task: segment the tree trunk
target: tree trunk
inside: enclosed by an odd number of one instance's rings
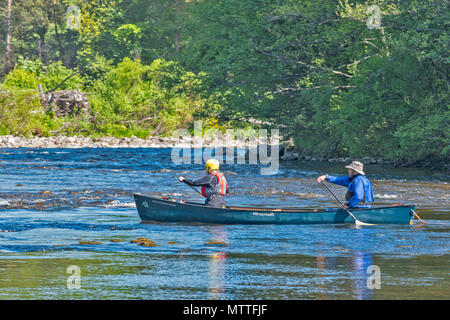
[[[179,40],[180,36],[180,35],[178,30],[176,30],[175,33],[174,41],[175,45],[175,50],[178,55],[180,48],[180,43],[179,45],[180,39]]]
[[[12,67],[12,54],[11,41],[12,37],[11,32],[11,20],[12,6],[13,0],[8,0],[7,5],[6,30],[6,71],[8,72]]]
[[[63,63],[64,62],[63,58],[65,54],[64,51],[64,50],[59,33],[58,28],[58,21],[57,6],[57,2],[58,1],[54,0],[53,4],[54,4],[53,16],[54,20],[55,29],[55,33],[59,48],[59,61],[60,59]]]
[[[178,24],[180,8],[180,4],[179,0],[176,0],[175,5],[175,22],[176,28],[174,36],[174,43],[176,54],[178,54],[180,49],[180,33],[178,28]]]

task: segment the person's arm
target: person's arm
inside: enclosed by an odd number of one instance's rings
[[[337,177],[329,175],[328,174],[326,180],[331,183],[338,185],[340,185],[346,187],[350,184],[350,179],[348,176],[342,177]]]
[[[203,176],[202,178],[195,180],[186,179],[186,178],[182,177],[178,178],[181,179],[179,180],[191,186],[210,186],[211,184],[211,180],[216,176],[206,175],[208,176]]]

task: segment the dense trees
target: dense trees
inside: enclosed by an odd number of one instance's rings
[[[49,77],[44,66],[40,74],[24,77],[24,65],[32,65],[37,59],[46,67],[57,61],[73,72],[80,71],[83,90],[92,93],[92,107],[98,121],[83,129],[101,134],[127,135],[132,133],[142,135],[168,132],[174,128],[188,126],[194,116],[218,119],[222,127],[244,125],[252,119],[281,129],[286,137],[292,137],[300,151],[318,156],[374,156],[410,163],[447,162],[450,153],[449,127],[448,34],[449,8],[446,0],[376,0],[368,2],[346,0],[317,2],[304,0],[94,0],[90,1],[74,0],[3,0],[0,30],[10,42],[0,42],[1,52],[7,53],[1,60],[3,86],[13,90],[10,79],[22,76],[27,86],[36,78]],[[154,82],[160,71],[165,79],[173,78],[174,82]],[[183,117],[177,118],[173,110],[178,110]],[[69,6],[76,6],[80,11],[68,10]]]

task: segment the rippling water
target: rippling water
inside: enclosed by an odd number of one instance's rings
[[[188,200],[202,201],[196,192],[175,180],[181,175],[193,178],[203,174],[202,165],[175,165],[171,162],[169,149],[0,149],[0,299],[290,299],[447,299],[450,295],[449,268],[449,239],[450,222],[449,173],[408,168],[401,169],[377,165],[367,166],[365,172],[373,180],[377,204],[412,203],[418,205],[417,213],[429,223],[404,226],[383,225],[357,228],[353,225],[257,226],[229,226],[170,224],[141,224],[131,194],[167,195]],[[281,163],[278,175],[261,176],[259,165],[226,164],[222,167],[234,192],[227,198],[228,204],[259,206],[335,207],[334,199],[314,180],[321,173],[340,175],[347,173],[343,165],[295,161]],[[80,269],[80,289],[69,289],[68,282],[72,279],[68,269],[71,265]],[[371,265],[380,269],[381,289],[369,289]],[[130,241],[143,236],[154,241],[158,246],[144,247]],[[211,240],[221,241],[228,245],[206,245]],[[344,189],[334,185],[334,190],[342,197]]]

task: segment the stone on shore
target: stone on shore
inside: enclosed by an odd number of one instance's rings
[[[299,158],[299,154],[296,152],[288,151],[284,151],[284,154],[279,158],[282,160],[298,160]]]

